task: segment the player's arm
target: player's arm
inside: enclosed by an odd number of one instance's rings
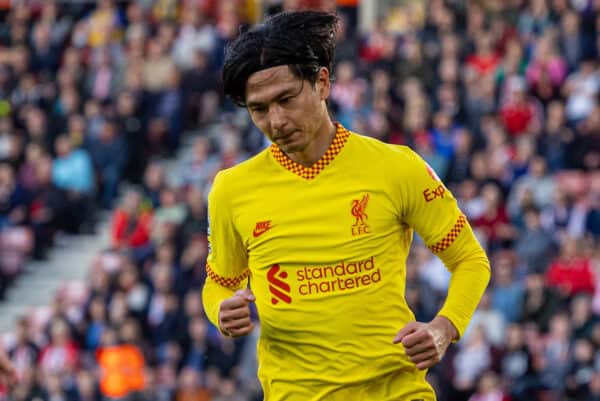
[[[209,197],[208,207],[209,225],[209,253],[206,266],[207,276],[203,290],[203,302],[206,314],[210,321],[219,328],[222,333],[229,336],[241,336],[249,333],[253,327],[250,318],[249,302],[254,301],[254,297],[247,287],[249,272],[247,265],[247,254],[241,238],[235,228],[229,203],[230,198],[220,172],[215,179]]]
[[[418,233],[430,250],[440,258],[451,273],[451,277],[447,296],[444,305],[433,320],[428,323],[413,322],[401,329],[394,341],[404,343],[407,354],[420,369],[428,368],[439,362],[450,343],[459,339],[464,332],[488,284],[491,275],[489,260],[474,234],[466,218],[458,207],[455,199],[433,171],[418,155],[407,149],[405,171],[409,172],[399,185],[401,201],[401,218]]]

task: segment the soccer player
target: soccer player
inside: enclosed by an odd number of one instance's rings
[[[235,337],[248,334],[253,328],[248,304],[256,302],[261,331],[258,349],[259,377],[267,401],[368,400],[435,400],[435,393],[425,379],[426,370],[440,361],[450,343],[460,339],[490,278],[489,262],[451,193],[423,160],[407,147],[389,145],[351,131],[330,119],[327,107],[334,49],[336,15],[312,11],[282,13],[245,32],[227,48],[223,76],[225,93],[237,104],[246,107],[255,125],[271,140],[272,145],[253,158],[217,174],[209,197],[210,245],[203,299],[207,315],[224,335]],[[447,299],[436,317],[431,322],[416,322],[405,300],[405,263],[414,230],[452,273]]]

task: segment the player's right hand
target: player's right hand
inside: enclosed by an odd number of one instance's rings
[[[231,337],[237,337],[249,334],[252,330],[254,326],[251,320],[250,313],[249,303],[255,301],[255,297],[250,289],[237,290],[235,295],[221,302],[219,312],[219,328],[224,335]]]

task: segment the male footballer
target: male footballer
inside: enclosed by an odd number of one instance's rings
[[[208,318],[227,336],[244,336],[252,330],[249,304],[255,301],[259,316],[261,333],[258,348],[259,376],[266,401],[435,400],[434,391],[425,379],[426,370],[440,361],[450,343],[461,338],[490,278],[489,261],[452,195],[425,161],[407,147],[390,145],[351,131],[331,120],[327,107],[334,50],[336,16],[327,12],[284,12],[245,32],[228,46],[223,70],[224,92],[237,104],[246,108],[253,122],[273,144],[253,158],[217,174],[209,197],[210,245],[203,299]],[[405,299],[406,259],[415,230],[452,274],[447,297],[437,316],[431,322],[417,322]]]

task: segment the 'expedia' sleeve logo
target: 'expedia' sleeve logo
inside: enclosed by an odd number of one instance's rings
[[[443,199],[445,195],[446,189],[439,177],[433,169],[425,162],[426,169],[429,175],[438,185],[433,188],[427,188],[422,192],[426,202],[430,202],[438,198]]]
[[[356,199],[352,200],[351,207],[351,214],[355,219],[355,223],[352,225],[351,230],[353,236],[361,235],[362,234],[366,234],[370,232],[370,228],[367,223],[368,216],[366,212],[366,208],[368,204],[369,199],[369,195],[367,192],[360,200]]]
[[[443,199],[446,191],[445,186],[441,184],[435,188],[427,188],[423,191],[423,195],[426,202],[430,202],[438,198],[439,198]]]
[[[272,304],[275,305],[280,301],[290,304],[292,300],[290,296],[291,289],[289,284],[285,281],[288,277],[287,272],[281,270],[279,265],[277,263],[271,267],[267,273],[267,279],[269,282],[269,290],[273,296],[271,300]]]

